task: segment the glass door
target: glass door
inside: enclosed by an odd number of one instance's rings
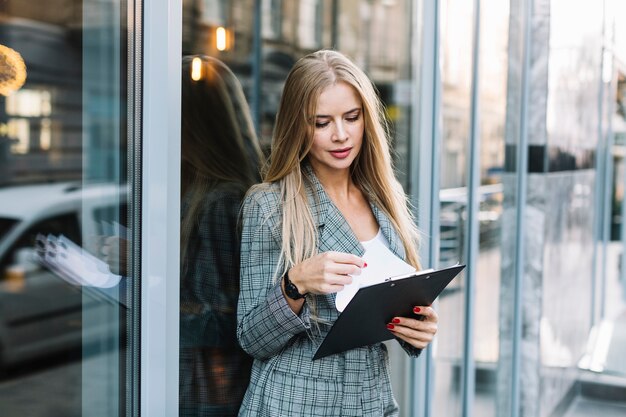
[[[136,332],[132,325],[137,307],[133,264],[138,260],[132,254],[137,206],[131,183],[135,166],[133,153],[134,139],[128,135],[129,89],[127,81],[127,1],[99,0],[0,1],[0,408],[2,416],[122,416],[132,412],[134,402],[135,370],[137,363],[134,349]]]

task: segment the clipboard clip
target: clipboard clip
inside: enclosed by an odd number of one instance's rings
[[[384,282],[387,283],[391,283],[390,287],[394,287],[396,285],[393,279],[393,277],[387,277],[389,278],[385,278]]]

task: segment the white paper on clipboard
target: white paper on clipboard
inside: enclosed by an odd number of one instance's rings
[[[384,238],[379,230],[378,234],[374,239],[365,242],[361,242],[365,249],[364,255],[362,257],[367,266],[361,270],[361,274],[353,276],[352,284],[344,286],[343,290],[339,291],[336,296],[335,304],[338,311],[342,312],[360,288],[377,284],[383,282],[391,277],[409,274],[417,271],[414,267],[405,262],[397,256],[386,246]]]

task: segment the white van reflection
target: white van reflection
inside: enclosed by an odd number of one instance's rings
[[[96,275],[85,272],[99,269],[109,281],[103,287],[115,287],[120,278],[105,272],[106,265],[84,247],[110,231],[106,230],[113,222],[126,223],[126,192],[115,184],[98,184],[83,186],[73,183],[58,183],[0,188],[0,285],[0,372],[25,361],[79,348],[85,344],[101,339],[109,330],[105,320],[98,326],[82,327],[82,318],[87,310],[101,308],[107,300],[106,292],[92,290],[84,285],[95,284]],[[57,254],[63,257],[62,263],[55,262],[49,257]],[[101,274],[99,284],[104,278]]]

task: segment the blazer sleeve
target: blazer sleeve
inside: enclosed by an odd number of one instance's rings
[[[254,358],[263,360],[278,354],[293,337],[310,329],[310,311],[306,304],[299,316],[294,313],[283,296],[280,279],[274,280],[280,255],[280,246],[271,229],[278,224],[274,215],[266,214],[271,209],[276,210],[276,203],[264,198],[257,193],[247,197],[243,204],[240,276],[240,291],[238,303],[238,316],[237,337],[242,348]]]
[[[399,343],[403,349],[410,357],[417,358],[421,354],[422,350],[422,349],[417,348],[402,340],[398,338],[395,339],[399,342]]]

